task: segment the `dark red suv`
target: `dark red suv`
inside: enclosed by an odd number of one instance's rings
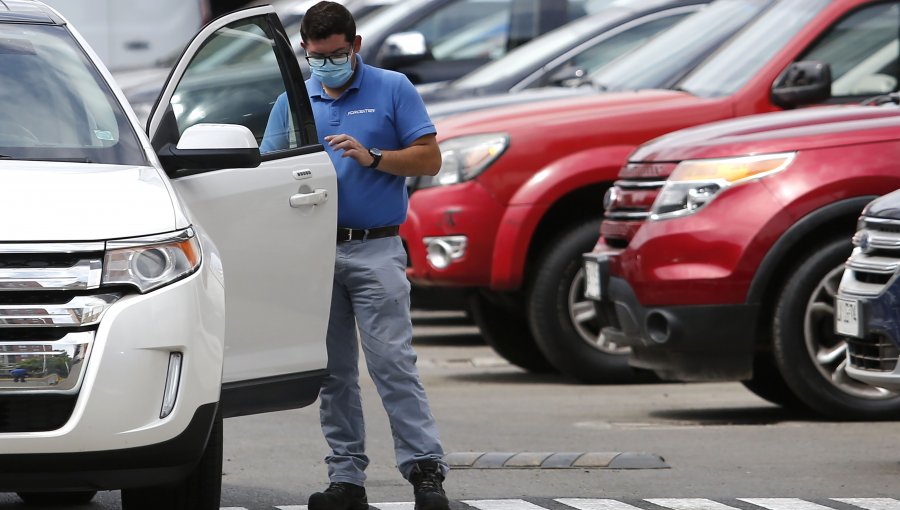
[[[586,257],[589,295],[597,298],[600,311],[609,322],[602,334],[632,348],[631,365],[651,369],[664,378],[685,381],[741,381],[758,395],[777,404],[804,406],[838,419],[876,419],[900,415],[900,395],[853,380],[846,375],[846,340],[834,333],[835,296],[861,210],[874,197],[900,187],[900,108],[893,106],[830,107],[753,116],[680,131],[645,144],[632,154],[608,197],[606,216],[595,251]],[[897,64],[896,41],[892,53],[884,57]]]

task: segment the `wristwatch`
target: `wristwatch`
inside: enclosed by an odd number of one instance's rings
[[[372,163],[367,167],[372,168],[377,168],[382,158],[382,153],[380,149],[376,148],[368,148],[368,153],[374,158]]]

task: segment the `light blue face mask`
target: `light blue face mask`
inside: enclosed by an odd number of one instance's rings
[[[339,88],[347,83],[352,76],[353,72],[351,64],[356,55],[351,54],[347,62],[343,64],[335,64],[326,58],[325,65],[318,67],[310,67],[311,74],[317,78],[324,86],[331,88]]]

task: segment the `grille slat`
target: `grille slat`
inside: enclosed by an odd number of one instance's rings
[[[7,396],[0,396],[0,433],[40,432],[56,430],[65,425],[72,413],[77,399],[77,395],[17,395],[13,397]]]
[[[876,333],[863,338],[848,338],[847,342],[849,354],[848,358],[851,366],[857,369],[864,370],[887,372],[893,372],[900,358],[900,350],[888,339]]]

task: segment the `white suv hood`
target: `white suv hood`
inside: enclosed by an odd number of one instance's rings
[[[172,231],[176,229],[176,216],[172,196],[164,177],[154,167],[142,167],[73,163],[37,162],[8,160],[0,162],[0,242],[30,241],[95,241],[140,236]]]

